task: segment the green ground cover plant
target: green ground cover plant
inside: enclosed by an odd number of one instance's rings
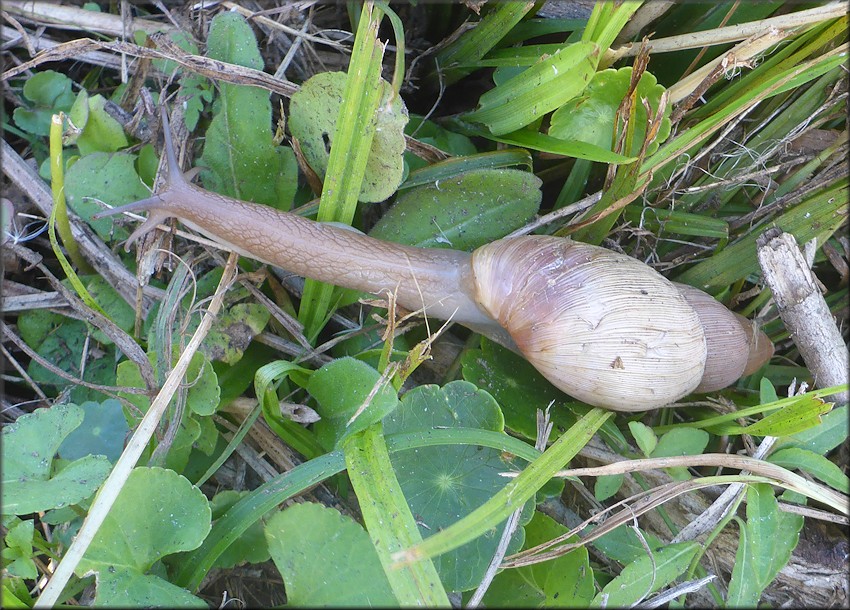
[[[846,377],[827,385],[780,314],[758,256],[766,229],[779,228],[804,248],[832,315],[848,328],[847,14],[840,3],[543,2],[535,1],[272,3],[261,13],[227,2],[199,8],[187,2],[4,2],[4,155],[3,258],[2,599],[3,607],[209,605],[548,607],[846,605],[844,562],[848,509]],[[553,235],[602,246],[645,262],[670,279],[702,289],[764,331],[776,346],[771,361],[724,390],[690,394],[664,409],[611,411],[582,402],[554,387],[525,358],[474,331],[407,312],[388,294],[372,295],[289,274],[172,222],[123,250],[140,216],[93,218],[98,212],[152,196],[164,181],[160,116],[168,116],[187,177],[210,191],[410,246],[470,251],[510,235]]]

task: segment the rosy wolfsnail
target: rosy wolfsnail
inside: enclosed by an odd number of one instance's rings
[[[706,392],[723,388],[758,369],[773,354],[773,346],[762,332],[752,330],[750,323],[698,289],[674,284],[638,260],[595,246],[550,236],[529,236],[498,240],[469,253],[445,249],[425,249],[399,245],[267,207],[222,196],[189,184],[179,169],[166,117],[163,111],[167,173],[166,186],[153,197],[99,213],[98,217],[128,212],[148,211],[148,218],[128,239],[126,247],[166,219],[174,216],[188,226],[239,253],[313,279],[375,294],[394,291],[399,305],[438,319],[451,319],[522,354],[552,385],[589,404],[619,411],[637,411],[664,406],[692,392]]]

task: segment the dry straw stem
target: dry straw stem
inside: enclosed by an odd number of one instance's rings
[[[120,16],[102,12],[91,11],[52,2],[43,2],[28,0],[4,0],[2,10],[26,20],[62,29],[93,32],[115,37],[131,36],[134,30],[142,30],[149,33],[157,31],[174,30],[173,26],[156,21],[138,18],[125,20]]]
[[[36,608],[48,608],[55,605],[64,588],[98,531],[145,448],[151,439],[162,416],[184,377],[192,358],[210,329],[223,303],[224,296],[235,276],[238,255],[231,253],[216,292],[203,319],[139,425],[94,500],[88,514],[79,531],[35,605]]]
[[[788,30],[771,29],[764,32],[760,32],[737,45],[729,52],[709,62],[683,79],[671,86],[668,91],[671,103],[677,103],[692,94],[706,79],[710,81],[718,69],[728,74],[745,67],[752,67],[751,60],[755,58],[791,34]]]
[[[745,470],[769,478],[784,487],[826,504],[842,514],[850,515],[850,498],[844,494],[808,480],[780,466],[761,460],[746,456],[723,454],[701,454],[703,455],[650,458],[629,460],[598,467],[582,468],[559,471],[554,475],[558,477],[581,476],[595,476],[612,475],[660,468],[712,466]],[[506,476],[516,477],[516,473],[506,473]]]
[[[818,23],[827,20],[844,16],[847,11],[846,2],[833,2],[823,6],[742,24],[717,28],[700,32],[696,32],[649,41],[648,48],[650,53],[672,52],[735,42],[758,36],[772,30],[785,30],[787,36],[798,28]],[[610,50],[604,55],[603,62],[607,65],[625,57],[637,55],[640,47],[640,43],[630,43],[618,48]]]
[[[828,306],[818,286],[818,281],[810,269],[793,235],[783,232],[776,228],[770,228],[757,238],[758,258],[766,283],[770,287],[780,315],[811,374],[817,387],[829,387],[847,383],[850,364],[847,348]],[[825,398],[827,400],[843,403],[848,402],[848,390]]]
[[[28,32],[22,28],[18,29],[4,25],[0,29],[0,38],[5,46],[9,48],[24,45],[31,57],[40,52],[50,50],[61,44],[44,33],[38,36]],[[122,66],[122,58],[113,54],[99,51],[95,51],[77,56],[76,60],[94,65],[106,67],[115,70],[120,70]]]
[[[695,539],[700,536],[713,530],[728,514],[733,508],[737,507],[739,498],[743,495],[746,489],[746,485],[742,483],[735,483],[727,487],[707,509],[700,514],[677,533],[670,542],[673,543]],[[777,437],[767,436],[762,441],[752,455],[753,459],[762,460],[770,451],[777,441]],[[742,470],[742,474],[747,472]]]

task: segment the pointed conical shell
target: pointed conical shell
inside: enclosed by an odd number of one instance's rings
[[[640,411],[665,405],[693,391],[702,377],[707,348],[698,316],[669,281],[638,260],[601,248],[557,237],[529,236],[498,241],[474,251],[472,265],[479,304],[508,330],[523,355],[556,387],[586,403],[620,411]]]
[[[673,283],[697,313],[705,331],[707,350],[706,366],[700,383],[694,391],[699,392],[710,392],[724,388],[735,382],[743,375],[749,356],[749,338],[735,314],[708,294],[696,288],[683,284]]]
[[[735,317],[741,325],[748,339],[748,358],[742,376],[746,376],[755,372],[771,359],[774,353],[774,346],[767,335],[762,331],[755,328],[754,322],[736,313]]]

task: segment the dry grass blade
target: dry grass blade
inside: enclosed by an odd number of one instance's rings
[[[235,276],[238,255],[232,252],[216,292],[203,319],[139,425],[94,500],[87,516],[74,540],[35,605],[36,608],[49,608],[55,604],[110,510],[136,463],[152,437],[163,414],[182,381],[192,358],[210,329],[223,304],[225,294]]]
[[[712,466],[746,470],[773,479],[776,483],[824,503],[845,515],[850,514],[850,499],[845,495],[821,485],[811,482],[784,468],[765,461],[746,456],[722,454],[703,454],[695,456],[664,457],[629,460],[598,467],[571,469],[558,472],[555,476],[563,477],[574,476],[597,476],[619,474],[658,468]],[[509,476],[515,476],[514,472]]]
[[[789,31],[829,19],[843,17],[847,11],[845,2],[833,2],[823,6],[752,22],[685,34],[651,41],[648,46],[651,53],[663,53],[736,42],[759,35],[772,29]],[[622,58],[637,55],[640,46],[635,43],[630,43],[609,51],[604,58],[605,63],[612,63]]]

